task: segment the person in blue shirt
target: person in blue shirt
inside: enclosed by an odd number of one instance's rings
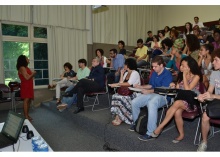
[[[117,50],[115,49],[111,49],[110,51],[110,55],[111,61],[110,68],[111,66],[113,70],[109,71],[111,72],[107,74],[107,76],[108,84],[117,83],[119,82],[120,76],[120,71],[124,66],[125,59],[123,55],[122,54],[118,54]]]
[[[84,111],[83,100],[84,94],[87,93],[98,92],[103,90],[105,85],[105,76],[103,67],[100,64],[100,59],[96,57],[92,61],[92,67],[89,76],[86,77],[86,78],[79,80],[79,81],[73,89],[67,92],[62,96],[67,97],[71,97],[74,95],[72,94],[77,94],[77,107],[75,111],[73,112],[76,114],[82,111]]]
[[[170,98],[166,99],[165,95],[161,95],[154,93],[154,88],[156,87],[160,87],[164,86],[165,87],[169,87],[169,86],[172,81],[172,76],[171,72],[166,69],[165,70],[164,63],[165,65],[163,58],[160,56],[155,56],[152,61],[152,67],[154,71],[153,72],[150,79],[149,84],[149,85],[140,86],[135,84],[135,88],[140,88],[142,89],[141,93],[143,93],[131,101],[132,107],[133,125],[131,125],[130,131],[134,131],[135,125],[134,127],[134,123],[137,119],[140,112],[140,108],[146,106],[148,109],[148,116],[147,131],[145,135],[138,137],[139,139],[143,141],[147,141],[153,139],[152,135],[151,137],[152,132],[156,129],[157,125],[158,112],[158,108],[160,108],[167,104],[167,101],[171,100],[170,99]]]

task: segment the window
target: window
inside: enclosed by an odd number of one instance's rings
[[[25,55],[30,59],[30,63],[29,67],[31,70],[35,70],[37,73],[35,77],[34,82],[35,86],[46,85],[50,84],[49,83],[48,66],[48,57],[47,34],[47,29],[43,27],[22,24],[13,24],[3,23],[1,24],[2,28],[2,35],[3,52],[4,72],[5,84],[8,84],[8,82],[13,81],[20,81],[18,76],[16,67],[17,59],[21,54]]]

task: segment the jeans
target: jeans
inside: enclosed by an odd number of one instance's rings
[[[62,102],[63,104],[67,104],[67,108],[70,108],[72,104],[76,104],[77,102],[77,94],[73,94],[73,96],[71,97],[64,97],[62,98]],[[65,91],[66,92],[71,91],[74,87],[76,85],[72,85],[68,87]]]
[[[62,98],[62,102],[63,104],[67,104],[67,108],[70,108],[72,104],[76,104],[77,102],[77,94],[73,94],[73,96],[71,97],[64,97]]]
[[[73,83],[68,80],[67,78],[63,78],[62,80],[57,82],[56,89],[56,98],[60,98],[60,97],[61,90],[59,90],[63,87],[68,86],[68,87],[72,85]]]
[[[133,123],[136,121],[140,112],[140,108],[146,106],[147,106],[148,110],[148,116],[147,133],[145,134],[150,135],[151,135],[154,130],[156,129],[157,125],[158,113],[158,109],[166,105],[167,101],[165,97],[165,96],[160,95],[158,94],[153,93],[145,95],[143,94],[139,95],[139,96],[132,100],[132,109]]]

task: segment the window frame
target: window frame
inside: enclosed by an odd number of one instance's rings
[[[29,66],[32,70],[34,66],[34,49],[33,47],[34,43],[46,43],[48,46],[48,32],[47,34],[47,38],[35,38],[34,35],[34,27],[39,27],[46,28],[47,30],[47,26],[32,24],[17,22],[0,21],[0,33],[2,40],[0,40],[2,42],[1,45],[4,41],[13,42],[25,42],[29,43],[29,58],[30,62]],[[28,28],[28,37],[9,36],[3,35],[2,32],[2,24],[17,25],[27,26]],[[45,85],[39,85],[35,86],[35,81],[34,83],[34,88],[44,88],[47,86]],[[2,57],[1,61],[3,62],[4,58],[3,57],[3,48],[2,51]],[[5,77],[3,73],[3,81],[5,81]],[[2,72],[4,73],[4,68],[1,69],[3,70]],[[49,61],[49,56],[48,58],[48,63]],[[49,68],[48,69],[49,71]]]

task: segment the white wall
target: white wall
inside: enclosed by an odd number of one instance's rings
[[[190,22],[193,23],[194,21],[194,17],[197,16],[199,17],[201,22],[215,21],[219,19],[220,17],[220,5],[208,5],[210,6],[205,5],[195,6],[175,5],[173,6],[165,5],[163,6],[159,6],[158,17],[158,29],[163,29],[166,25],[170,27],[175,26],[183,26],[186,22]]]

